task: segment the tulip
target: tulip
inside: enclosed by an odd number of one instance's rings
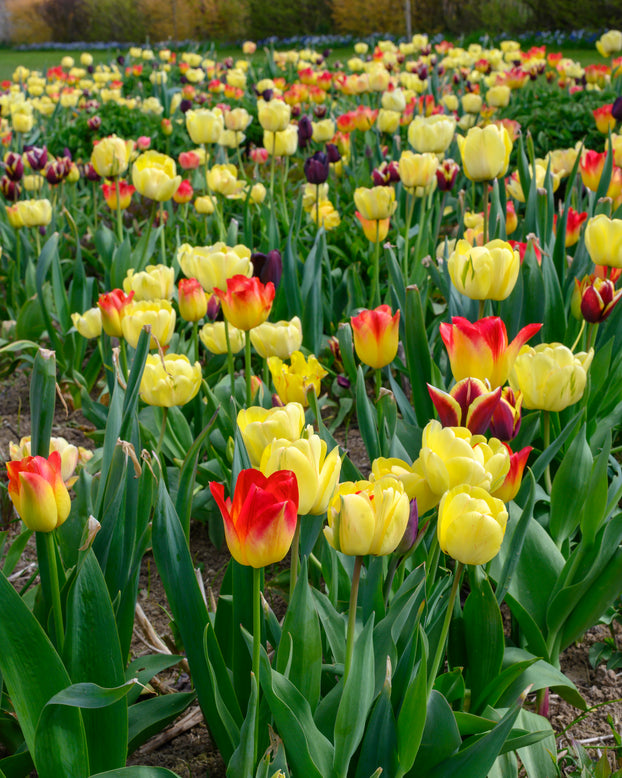
[[[86,311],[82,314],[72,312],[71,317],[73,325],[81,336],[90,339],[100,337],[102,330],[102,317],[100,307],[95,307]]]
[[[207,196],[200,196],[195,199],[194,205],[197,213],[204,215],[210,215],[214,213],[215,209],[215,205],[214,198]]]
[[[180,183],[178,188],[173,197],[175,202],[181,205],[185,204],[191,201],[194,195],[194,190],[189,180],[183,179]]]
[[[182,177],[176,174],[176,166],[174,160],[170,157],[150,149],[139,156],[132,167],[132,182],[138,192],[149,199],[161,202],[171,199],[179,186]]]
[[[92,453],[81,447],[79,448],[72,444],[62,437],[50,437],[49,454],[55,451],[59,453],[61,460],[61,476],[68,489],[75,483],[74,473],[79,464],[83,464],[92,457]],[[31,436],[25,436],[20,439],[19,444],[9,442],[9,453],[11,461],[17,461],[25,458],[31,456]]]
[[[356,316],[351,317],[351,321],[355,350],[360,360],[365,364],[375,369],[379,369],[391,363],[396,355],[399,342],[399,327],[400,313],[399,309],[394,316],[389,305],[382,305],[373,310],[365,310]]]
[[[334,137],[336,128],[333,120],[329,118],[316,122],[312,122],[312,140],[318,143],[325,143]]]
[[[544,343],[532,348],[524,345],[517,357],[509,376],[510,385],[514,391],[522,391],[524,408],[548,411],[560,411],[581,399],[587,380],[587,372],[594,356],[593,349],[575,354],[564,345],[557,343]]]
[[[139,301],[144,300],[173,299],[175,270],[159,263],[158,265],[148,265],[144,271],[136,272],[130,267],[123,282],[123,288],[126,293],[134,292],[134,300]]]
[[[121,323],[122,334],[124,338],[132,347],[136,349],[142,329],[148,324],[151,328],[150,349],[167,346],[172,336],[175,328],[176,315],[169,300],[162,299],[160,300],[131,302],[124,308]]]
[[[252,275],[257,277],[264,285],[271,281],[277,289],[282,275],[282,259],[281,254],[276,248],[265,254],[258,252],[252,253],[250,256],[252,267]]]
[[[509,159],[512,148],[512,143],[506,128],[495,125],[489,125],[484,128],[474,127],[469,130],[466,137],[458,136],[458,141],[465,175],[472,181],[487,181],[504,176],[509,164]]]
[[[588,216],[587,212],[578,212],[570,206],[567,211],[566,224],[565,247],[567,248],[573,246],[579,241],[582,225],[587,220]],[[558,218],[556,213],[554,216],[554,226],[556,229]]]
[[[314,204],[310,213],[310,217],[318,227],[323,227],[327,232],[337,228],[341,222],[340,215],[329,200],[321,200],[318,204]]]
[[[509,387],[504,387],[498,403],[493,412],[490,422],[490,431],[493,436],[503,441],[507,441],[512,439],[519,433],[521,422],[522,396],[520,392],[515,392]]]
[[[202,163],[201,154],[196,150],[189,150],[191,151],[180,152],[178,159],[181,168],[185,170],[193,170],[198,168]]]
[[[205,293],[198,280],[194,278],[188,279],[180,279],[178,286],[178,295],[179,311],[182,318],[186,321],[193,322],[197,322],[203,318],[207,312],[207,298]]]
[[[269,357],[267,361],[277,393],[283,403],[297,402],[305,407],[309,405],[307,395],[312,387],[319,397],[321,380],[327,373],[313,354],[307,360],[300,351],[294,351],[291,356],[289,366],[277,357]]]
[[[271,100],[267,102],[263,100],[259,100],[257,105],[258,117],[259,122],[265,131],[273,133],[284,131],[290,123],[291,109],[285,102],[278,100]]]
[[[151,354],[147,356],[143,374],[141,379],[139,391],[141,399],[149,405],[166,408],[185,405],[197,395],[201,384],[202,377],[200,363],[196,362],[192,366],[187,356],[169,353],[162,357],[158,354]]]
[[[327,515],[328,525],[323,531],[328,543],[339,552],[352,556],[360,556],[370,554],[377,556],[387,555],[394,551],[402,539],[410,517],[410,502],[402,484],[396,479],[390,476],[384,476],[375,481],[345,482],[339,485],[338,491],[329,506]]]
[[[42,227],[46,226],[51,222],[52,216],[52,208],[49,199],[38,199],[36,200],[22,200],[16,203],[18,216],[24,227]]]
[[[504,300],[511,294],[517,280],[520,267],[519,254],[507,242],[497,239],[480,246],[471,246],[466,240],[459,240],[448,260],[447,265],[452,282],[459,292],[472,299],[479,300]]]
[[[418,515],[422,516],[438,504],[439,498],[431,489],[424,476],[420,460],[411,465],[398,458],[385,458],[379,457],[372,462],[372,471],[371,480],[378,480],[384,476],[389,475],[401,482],[410,501],[416,501],[418,509]]]
[[[622,219],[611,219],[604,214],[600,214],[588,220],[584,236],[586,248],[594,264],[617,268],[622,268]]]
[[[510,454],[510,469],[502,485],[492,493],[493,497],[499,499],[506,504],[515,498],[521,486],[524,469],[533,447],[528,446],[515,453],[506,445],[507,450]]]
[[[372,189],[360,187],[355,190],[354,199],[356,207],[364,219],[374,221],[389,219],[395,210],[397,206],[395,199],[395,192],[392,187],[380,186],[370,188]]]
[[[330,166],[327,153],[319,151],[312,156],[307,158],[304,163],[304,172],[308,183],[318,186],[326,182],[328,178],[329,170]]]
[[[194,247],[188,244],[182,244],[178,249],[177,258],[183,273],[188,277],[195,277],[207,293],[211,294],[215,288],[226,289],[227,280],[236,275],[253,276],[253,267],[251,261],[251,253],[248,248],[240,244],[230,247],[220,242],[210,246]]]
[[[199,332],[199,336],[203,344],[210,353],[220,355],[228,353],[228,349],[225,329],[225,322],[216,322],[206,323]],[[229,325],[228,329],[229,339],[229,346],[232,354],[236,354],[244,347],[245,339],[245,335],[243,331]]]
[[[101,322],[105,333],[110,336],[119,338],[122,337],[122,332],[121,321],[125,313],[126,308],[131,302],[134,296],[134,291],[127,295],[120,289],[116,289],[109,293],[100,295],[97,304],[101,314]]]
[[[275,356],[283,360],[289,359],[293,352],[299,350],[302,343],[302,326],[299,317],[295,317],[289,321],[280,321],[276,323],[266,322],[254,328],[250,332],[251,343],[259,355],[265,359]]]
[[[393,134],[399,131],[401,115],[399,112],[382,108],[379,111],[377,117],[377,125],[378,131],[382,133]]]
[[[224,485],[210,482],[210,491],[222,514],[227,545],[232,556],[240,564],[258,568],[281,561],[287,553],[291,545],[297,523],[298,493],[296,478],[292,471],[278,471],[267,478],[257,470],[249,469],[240,471],[236,484],[233,499],[224,499]]]
[[[218,143],[224,128],[224,118],[222,114],[219,110],[211,110],[203,108],[196,110],[190,110],[186,112],[185,117],[187,130],[193,143],[197,145],[212,143]]]
[[[300,515],[321,515],[325,513],[337,487],[341,468],[341,461],[338,445],[327,456],[327,443],[316,434],[309,434],[308,437],[290,441],[286,439],[275,439],[265,448],[261,458],[260,467],[261,472],[268,476],[279,470],[291,470],[295,474],[298,485]]]
[[[612,114],[613,103],[600,106],[592,111],[594,118],[597,130],[604,135],[608,135],[610,131],[615,130],[617,120]]]
[[[599,40],[595,44],[598,51],[602,56],[607,58],[621,51],[622,49],[622,32],[618,30],[609,30],[601,36]]]
[[[473,115],[478,113],[482,110],[483,100],[482,98],[478,93],[470,92],[462,95],[461,102],[462,108],[465,113]]]
[[[118,198],[117,195],[117,185],[106,183],[102,184],[102,190],[107,206],[112,210],[124,210],[128,208],[131,202],[132,195],[136,191],[134,186],[130,185],[125,181],[118,181]]]
[[[579,170],[584,186],[591,191],[596,192],[601,178],[607,156],[605,152],[601,153],[589,150],[582,155],[579,166]]]
[[[437,411],[442,425],[450,427],[466,427],[474,434],[483,434],[488,427],[492,416],[500,400],[502,391],[501,386],[491,392],[484,382],[476,378],[469,377],[457,382],[448,394],[428,384],[428,391]]]
[[[452,317],[452,324],[444,323],[440,324],[440,333],[448,352],[452,373],[456,381],[469,377],[473,377],[488,382],[493,389],[506,383],[511,369],[520,349],[526,341],[538,332],[543,325],[537,323],[531,324],[521,329],[509,345],[505,325],[499,317],[486,317],[472,324],[462,317]]]
[[[511,94],[511,90],[509,86],[501,84],[489,88],[486,94],[486,100],[489,106],[496,107],[506,107],[509,105]]]
[[[443,192],[451,191],[455,183],[459,169],[459,167],[455,161],[451,159],[444,159],[440,164],[436,171],[437,185],[438,189]]]
[[[502,501],[492,496],[483,489],[468,485],[458,485],[446,493],[440,501],[437,534],[440,547],[442,551],[463,564],[477,565],[488,563],[499,551],[504,537],[508,514]]]
[[[304,408],[300,403],[290,402],[281,407],[267,409],[257,406],[253,406],[239,411],[237,418],[237,424],[253,467],[259,467],[264,450],[270,445],[273,440],[279,439],[293,442],[301,437],[305,421]]]
[[[265,131],[263,137],[263,144],[268,153],[273,156],[292,156],[296,152],[298,144],[298,133],[295,126],[291,125],[282,131],[274,132]]]
[[[91,164],[99,176],[103,178],[115,178],[122,175],[126,171],[134,145],[132,141],[126,141],[120,138],[115,135],[111,135],[97,142],[94,147],[91,156]]]
[[[418,153],[426,153],[443,154],[449,147],[455,134],[456,122],[454,118],[443,114],[435,114],[428,117],[416,116],[408,128],[408,142]]]
[[[491,491],[497,488],[503,481],[509,469],[509,457],[502,443],[497,438],[491,438],[488,442],[483,435],[472,435],[468,429],[461,427],[442,427],[440,423],[433,420],[424,428],[417,468],[428,484],[430,489],[439,499],[448,490],[458,485],[467,483]]]
[[[399,173],[403,186],[410,192],[419,188],[426,190],[434,183],[436,183],[436,172],[439,164],[436,155],[431,153],[415,154],[410,151],[403,151],[399,160]]]
[[[220,165],[215,165],[207,172],[207,184],[210,191],[215,192],[227,197],[240,195],[244,187],[244,182],[237,179],[237,168],[232,164],[222,164]]]
[[[50,532],[62,525],[69,515],[71,507],[70,498],[61,473],[61,454],[54,450],[47,459],[41,456],[29,456],[17,461],[6,462],[9,480],[8,490],[9,496],[17,512],[29,529],[41,532]]]
[[[236,275],[227,279],[226,290],[214,288],[214,293],[221,302],[224,315],[228,322],[240,330],[247,331],[263,323],[269,315],[275,295],[275,286],[270,282],[264,285],[258,278],[254,277],[249,278],[243,275]]]

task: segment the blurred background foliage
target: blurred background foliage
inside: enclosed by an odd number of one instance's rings
[[[377,32],[398,35],[420,31],[461,35],[483,30],[492,35],[519,33],[526,30],[575,30],[582,28],[622,27],[622,3],[618,0],[373,0],[299,0],[295,4],[288,0],[174,0],[0,0],[0,40],[10,44],[85,41],[143,42],[214,39],[221,41],[233,41],[246,38],[259,40],[275,35],[280,38],[337,33],[364,36]]]

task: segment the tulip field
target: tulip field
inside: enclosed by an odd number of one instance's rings
[[[229,778],[541,778],[621,775],[619,721],[593,749],[562,738],[549,718],[552,697],[589,716],[588,703],[561,665],[564,653],[599,623],[612,635],[589,656],[615,670],[622,662],[615,629],[622,621],[622,307],[622,31],[608,30],[595,43],[600,62],[585,67],[558,51],[511,41],[465,47],[419,33],[407,42],[357,41],[341,62],[315,49],[244,45],[236,57],[219,58],[215,47],[137,48],[100,65],[87,50],[40,72],[21,65],[0,86],[0,279],[0,370],[29,375],[31,436],[13,439],[6,455],[0,553],[0,778],[164,777],[178,774],[131,755],[195,705]],[[150,633],[149,648],[135,640],[141,571],[162,581],[166,634]],[[200,525],[226,560],[224,578],[211,581],[192,538]],[[53,434],[66,408],[81,414],[91,439],[87,450]]]

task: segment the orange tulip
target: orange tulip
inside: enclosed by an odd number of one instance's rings
[[[188,279],[180,279],[178,286],[178,293],[179,311],[181,316],[185,321],[196,322],[203,318],[207,312],[207,297],[198,280],[194,278]]]
[[[504,443],[510,454],[510,469],[502,484],[497,490],[492,493],[492,496],[507,503],[514,499],[521,486],[523,473],[529,456],[532,450],[532,446],[528,446],[515,453]]]
[[[365,364],[375,369],[381,368],[392,362],[396,355],[399,341],[399,327],[400,313],[399,309],[394,316],[389,305],[382,305],[373,310],[365,310],[351,319],[355,350],[360,360]]]
[[[273,283],[269,282],[265,285],[256,277],[249,278],[243,275],[235,275],[227,280],[227,290],[214,289],[214,294],[220,299],[224,315],[229,323],[238,329],[247,331],[263,323],[269,315],[275,295],[275,288]]]
[[[103,329],[109,336],[119,338],[123,336],[121,321],[125,307],[131,302],[134,296],[134,290],[128,296],[120,289],[116,289],[109,293],[100,295],[98,301],[98,306],[101,312]]]
[[[233,558],[240,564],[258,568],[281,561],[289,551],[296,527],[298,506],[298,486],[295,474],[289,470],[278,471],[267,477],[254,468],[241,471],[238,477],[233,498],[224,499],[224,485],[210,482],[210,491],[222,514],[227,545]]]
[[[41,456],[29,456],[20,460],[7,462],[7,468],[9,479],[8,492],[17,512],[29,529],[44,532],[51,532],[63,523],[69,515],[71,506],[69,495],[61,474],[61,457],[59,451],[53,451],[47,459]]]

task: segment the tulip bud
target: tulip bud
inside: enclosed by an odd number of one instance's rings
[[[193,278],[189,279],[180,279],[178,286],[178,291],[179,311],[181,316],[185,321],[196,322],[203,318],[206,315],[208,306],[206,295],[203,289],[197,279]]]
[[[40,456],[30,456],[20,460],[7,463],[9,481],[8,492],[17,512],[28,528],[35,531],[48,532],[53,531],[66,520],[70,512],[71,504],[68,492],[61,475],[61,457],[59,451],[53,451],[47,459]]]
[[[304,173],[309,184],[318,185],[325,183],[328,178],[330,164],[328,156],[325,152],[317,151],[313,156],[306,159],[304,163]]]
[[[298,120],[298,145],[301,150],[305,150],[313,135],[313,127],[311,119],[305,115]]]
[[[266,284],[271,281],[274,285],[275,289],[278,288],[282,274],[282,261],[281,254],[276,248],[265,254],[257,252],[251,255],[250,259],[253,267],[253,275],[259,278],[262,283]]]

